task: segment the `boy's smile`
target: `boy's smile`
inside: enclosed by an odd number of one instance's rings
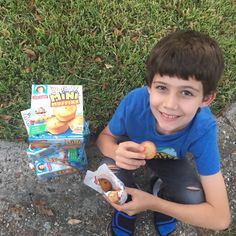
[[[199,107],[208,105],[212,100],[212,96],[204,98],[203,93],[203,86],[201,82],[191,78],[188,80],[184,80],[179,78],[175,76],[171,77],[166,75],[162,76],[158,74],[154,76],[154,78],[151,87],[147,87],[150,95],[150,107],[153,114],[156,119],[157,123],[157,129],[160,133],[165,134],[170,134],[175,133],[180,130],[186,127],[191,121],[194,117],[197,112]]]

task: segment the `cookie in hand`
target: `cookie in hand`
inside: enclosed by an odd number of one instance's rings
[[[157,152],[156,147],[154,143],[150,141],[145,141],[141,143],[142,147],[143,145],[145,149],[145,156],[147,160],[152,159],[156,156]]]

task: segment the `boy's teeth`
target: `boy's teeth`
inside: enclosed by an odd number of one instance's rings
[[[162,113],[162,114],[164,117],[172,119],[177,117],[177,116],[165,114],[166,113]]]

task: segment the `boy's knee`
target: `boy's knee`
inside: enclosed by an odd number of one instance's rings
[[[201,186],[187,185],[187,186],[175,184],[176,185],[167,185],[160,189],[159,196],[164,199],[179,203],[186,204],[198,204],[204,202],[205,202],[205,197],[204,192]]]
[[[179,198],[180,196],[181,203],[188,204],[198,204],[204,202],[205,202],[205,197],[203,189],[200,187],[190,186],[184,187],[185,189],[181,192]]]

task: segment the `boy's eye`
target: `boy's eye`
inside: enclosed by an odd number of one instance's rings
[[[166,90],[167,88],[165,86],[159,85],[155,87],[157,88],[155,89],[162,91]]]
[[[181,92],[184,96],[193,96],[193,93],[189,92],[191,91],[185,90]]]

